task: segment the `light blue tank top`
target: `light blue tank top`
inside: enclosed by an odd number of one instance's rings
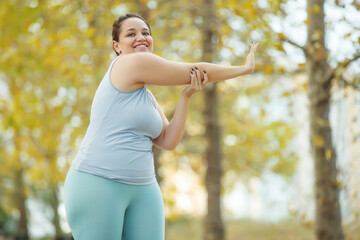
[[[113,60],[109,68],[99,86],[95,94],[91,108],[90,121],[86,134],[82,142],[79,150],[72,164],[75,169],[85,172],[101,176],[120,182],[129,184],[140,185],[149,184],[155,181],[155,175],[152,148],[152,140],[159,136],[162,130],[163,123],[160,115],[156,107],[153,96],[145,86],[134,91],[126,92],[118,90],[112,83],[110,79],[110,73],[113,65],[120,56]]]

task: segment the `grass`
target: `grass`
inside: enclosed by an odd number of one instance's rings
[[[289,220],[276,223],[259,222],[250,220],[238,220],[236,221],[229,221],[225,222],[226,236],[225,240],[316,240],[313,229],[310,224],[306,226],[295,220]],[[185,218],[183,219],[166,223],[166,240],[203,240],[203,220],[192,218]],[[344,229],[346,237],[345,240],[360,240],[360,223],[345,224]],[[45,237],[40,239],[32,239],[35,240],[53,240],[53,237]],[[0,240],[14,240],[11,238],[2,238],[0,235]]]
[[[257,222],[249,220],[240,220],[236,221],[230,221],[225,223],[226,235],[226,240],[316,240],[312,227],[300,223],[294,220],[283,221],[278,223],[273,223]],[[174,222],[168,222],[166,226],[166,240],[203,240],[203,224],[201,220],[193,219],[184,219]],[[346,235],[346,240],[360,240],[360,225],[354,226],[345,226],[344,230]]]
[[[260,240],[258,239],[265,240],[316,240],[312,230],[304,226],[297,222],[293,221],[284,221],[276,224],[270,223],[255,222],[251,221],[241,220],[243,221],[230,222],[227,227],[227,231],[228,235],[227,240],[234,240],[236,239],[241,240]]]

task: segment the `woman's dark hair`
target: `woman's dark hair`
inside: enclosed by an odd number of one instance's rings
[[[115,41],[119,42],[119,37],[121,30],[122,23],[127,19],[132,18],[138,18],[145,22],[149,29],[151,35],[151,31],[150,26],[146,20],[142,17],[136,14],[130,13],[123,15],[118,18],[118,19],[114,21],[113,25],[112,34],[112,39]],[[116,52],[114,48],[114,50],[118,56],[120,54]]]

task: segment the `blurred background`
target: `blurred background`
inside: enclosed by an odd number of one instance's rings
[[[125,1],[103,0],[1,0],[0,5],[0,239],[71,239],[71,233],[67,224],[63,201],[63,186],[66,174],[79,147],[89,122],[90,106],[97,87],[115,54],[112,49],[111,31],[114,20],[126,13],[136,13],[148,19],[154,41],[154,53],[169,60],[187,62],[207,61],[224,65],[243,65],[252,41],[260,42],[256,55],[256,65],[254,74],[210,85],[205,90],[192,98],[186,129],[182,142],[174,151],[164,151],[154,148],[155,166],[165,203],[167,240],[192,239],[216,240],[255,239],[328,239],[317,234],[322,225],[321,219],[333,218],[321,214],[320,208],[324,201],[318,198],[314,188],[323,189],[315,179],[321,175],[330,180],[335,201],[330,209],[341,209],[341,218],[335,221],[348,239],[360,239],[360,91],[360,4],[358,0],[307,0],[181,0],[139,0]],[[173,115],[183,86],[177,87],[148,86],[169,118]],[[327,168],[317,164],[317,148],[322,149],[323,163],[331,163],[332,174],[323,173]],[[326,127],[326,136],[316,132],[315,124]],[[328,104],[322,112],[314,102]],[[314,117],[318,112],[323,114],[320,120]]]

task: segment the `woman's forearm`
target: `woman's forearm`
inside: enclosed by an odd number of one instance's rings
[[[247,55],[245,65],[239,66],[225,66],[204,62],[200,63],[199,65],[201,70],[206,70],[208,74],[209,82],[216,82],[234,78],[239,76],[253,73],[255,65],[254,52],[252,51]]]
[[[182,93],[176,109],[173,118],[167,126],[165,127],[164,132],[161,137],[160,137],[154,141],[154,144],[160,148],[167,150],[174,150],[180,142],[182,138],[184,132],[186,121],[189,106],[190,98],[189,96],[186,96],[186,94]]]
[[[202,62],[198,64],[200,70],[204,70],[208,73],[209,82],[217,82],[225,80],[230,79],[243,75],[249,74],[253,72],[253,68],[247,65],[239,66],[225,66],[204,62]]]

